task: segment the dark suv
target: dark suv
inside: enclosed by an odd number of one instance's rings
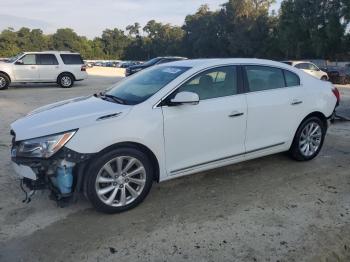
[[[131,66],[126,69],[126,76],[129,76],[142,70],[155,65],[171,62],[182,60],[186,60],[188,58],[180,57],[156,57],[158,58],[154,58],[144,63],[139,65],[135,65]]]

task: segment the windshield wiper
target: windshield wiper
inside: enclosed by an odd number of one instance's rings
[[[127,105],[126,101],[118,97],[112,95],[106,94],[100,94],[100,96],[103,100],[103,98],[107,98],[114,101],[114,102],[125,105],[126,103]]]

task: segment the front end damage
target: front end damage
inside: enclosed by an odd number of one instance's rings
[[[51,156],[47,158],[33,157],[24,157],[18,154],[22,141],[16,141],[15,134],[12,130],[11,133],[13,137],[11,151],[11,158],[14,169],[20,178],[20,187],[25,193],[25,198],[22,202],[29,203],[37,190],[51,190],[50,198],[57,201],[60,206],[70,202],[72,200],[76,199],[77,193],[83,192],[83,175],[86,168],[87,162],[94,154],[82,154],[71,150],[63,146]]]

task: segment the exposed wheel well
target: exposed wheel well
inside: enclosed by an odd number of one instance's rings
[[[317,111],[315,112],[314,112],[308,115],[303,119],[301,123],[305,121],[307,119],[311,117],[318,117],[322,122],[327,129],[327,117],[322,113]]]
[[[110,146],[104,149],[100,152],[99,151],[98,155],[104,154],[104,153],[116,148],[125,147],[130,147],[138,149],[147,155],[151,161],[152,167],[154,167],[155,176],[154,179],[155,181],[159,182],[159,164],[157,159],[154,153],[147,147],[139,143],[133,142],[121,142],[123,143],[118,143]]]
[[[0,73],[5,75],[10,81],[11,83],[11,78],[6,72],[0,71]]]
[[[300,123],[298,127],[295,132],[293,139],[294,142],[294,140],[296,135],[300,127],[305,120],[311,117],[317,117],[321,120],[324,125],[324,126],[327,130],[328,125],[327,120],[327,118],[323,113],[316,111],[314,112],[313,112],[306,116]]]
[[[72,76],[74,81],[76,81],[76,79],[74,75],[75,74],[73,74],[70,72],[63,72],[59,74],[57,78],[57,84],[59,81],[59,79],[62,75],[67,74]]]

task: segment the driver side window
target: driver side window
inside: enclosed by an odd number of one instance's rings
[[[34,54],[28,54],[26,55],[21,59],[23,63],[23,65],[36,65],[36,55]]]
[[[200,100],[204,100],[209,99],[234,95],[238,93],[237,90],[237,70],[235,66],[226,66],[209,70],[199,74],[190,80],[178,89],[177,92],[184,92],[182,91],[192,92],[198,94]]]

